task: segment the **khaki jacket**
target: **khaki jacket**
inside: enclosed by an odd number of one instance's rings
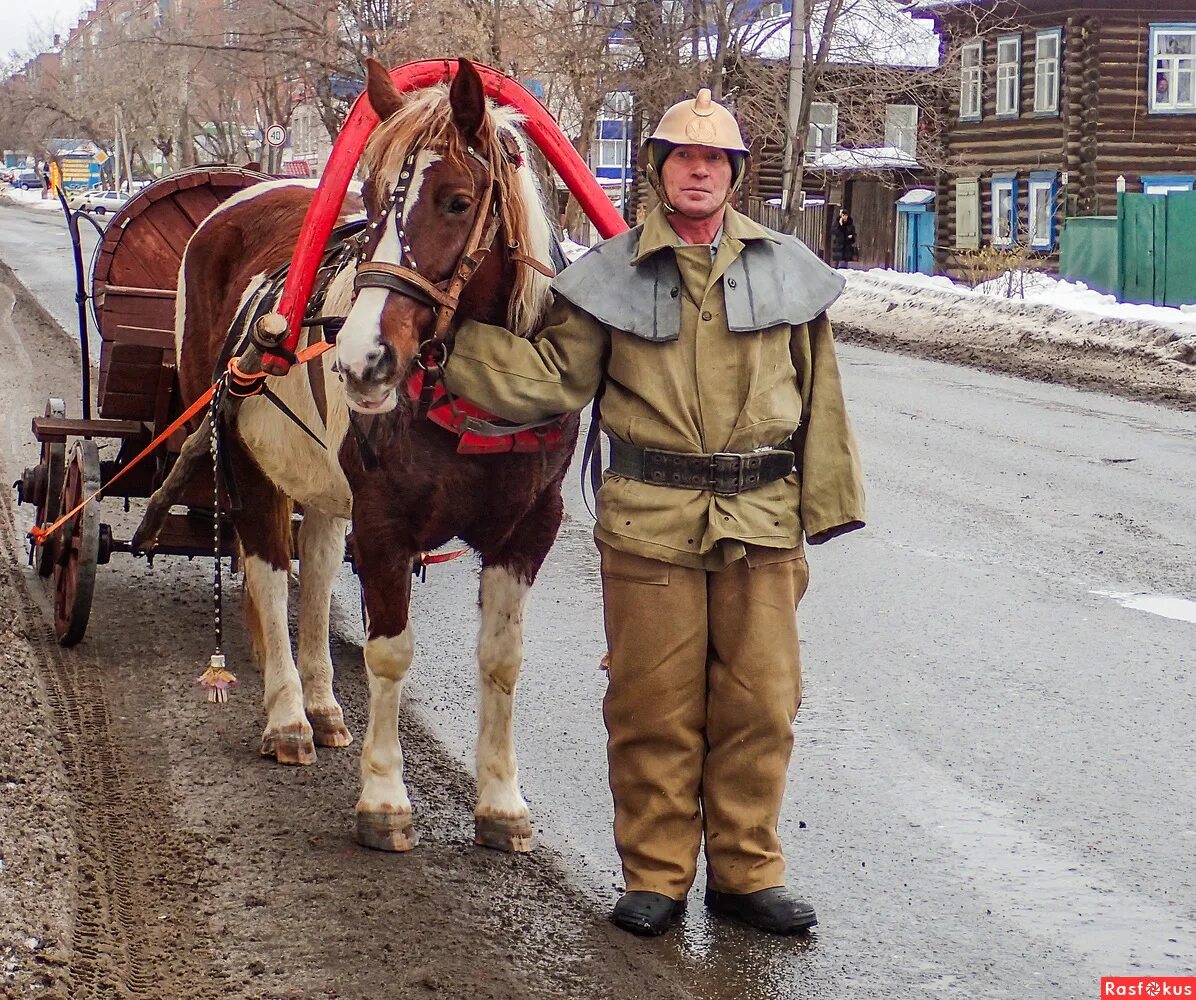
[[[798,470],[786,478],[733,496],[642,483],[608,473],[598,495],[596,538],[620,550],[682,566],[717,570],[744,556],[750,546],[789,550],[801,545],[803,533],[814,543],[863,526],[864,494],[856,445],[846,412],[830,325],[824,312],[801,326],[780,325],[744,335],[727,329],[722,275],[750,241],[785,239],[729,208],[713,261],[708,246],[686,246],[658,207],[645,221],[632,266],[657,253],[675,253],[682,281],[680,335],[674,341],[650,341],[607,326],[558,294],[539,334],[526,341],[500,328],[474,322],[462,322],[445,374],[449,390],[511,421],[525,422],[583,408],[605,383],[600,407],[603,430],[638,447],[693,453],[740,452],[777,445],[795,449]],[[617,277],[611,282],[610,295],[620,294]]]

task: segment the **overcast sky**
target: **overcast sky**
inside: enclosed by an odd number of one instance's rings
[[[87,0],[0,0],[0,62],[6,62],[14,49],[23,58],[27,56],[32,46],[40,48],[56,30],[64,34],[76,23],[81,10],[94,5]]]

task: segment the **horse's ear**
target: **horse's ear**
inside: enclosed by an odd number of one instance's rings
[[[389,73],[383,65],[372,58],[366,59],[367,80],[366,89],[371,106],[381,121],[385,121],[398,111],[402,104],[402,96],[394,85]]]
[[[471,140],[476,139],[486,113],[485,94],[481,78],[470,61],[461,57],[458,62],[458,70],[453,80],[450,90],[450,103],[455,121],[462,134]]]

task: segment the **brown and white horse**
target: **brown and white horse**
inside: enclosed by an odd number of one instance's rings
[[[561,484],[578,430],[575,418],[566,425],[562,449],[541,453],[462,456],[456,436],[418,416],[402,389],[439,312],[434,300],[398,281],[354,289],[358,264],[351,263],[331,283],[322,312],[345,317],[335,351],[269,382],[269,387],[322,441],[323,447],[260,395],[243,403],[226,444],[242,506],[232,515],[243,546],[249,628],[264,677],[266,723],[261,750],[284,763],[310,763],[318,746],[345,746],[351,738],[333,693],[328,631],[330,594],[344,552],[346,519],[352,517],[352,551],[364,594],[370,709],[362,756],[362,790],[356,807],[358,840],[371,847],[402,851],[416,844],[397,725],[400,696],[415,650],[408,609],[414,559],[458,537],[481,556],[480,629],[477,654],[481,686],[475,824],[477,843],[516,851],[531,848],[530,816],[520,792],[513,736],[513,698],[522,663],[522,624],[526,595],[559,529],[562,513]],[[456,271],[481,214],[497,210],[491,250],[461,292],[456,315],[506,326],[525,336],[533,332],[549,300],[549,279],[518,258],[548,259],[551,237],[533,174],[522,158],[517,115],[487,104],[477,72],[463,59],[453,83],[400,95],[381,65],[369,64],[367,95],[382,121],[365,149],[362,200],[371,225],[362,255],[379,271],[407,266],[441,289]],[[233,320],[273,270],[290,258],[311,193],[305,186],[282,182],[249,188],[203,222],[188,245],[179,281],[180,382],[188,400],[209,384]],[[304,509],[298,544],[300,591],[298,662],[292,656],[287,620],[291,503]],[[362,206],[350,199],[345,216]]]

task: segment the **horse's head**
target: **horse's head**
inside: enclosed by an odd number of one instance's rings
[[[481,286],[487,286],[486,299],[501,298],[501,311],[491,320],[527,327],[542,310],[548,292],[546,279],[516,273],[511,261],[521,239],[547,245],[548,231],[535,186],[515,139],[513,116],[487,106],[481,77],[468,61],[460,60],[458,71],[447,92],[443,85],[405,95],[398,93],[384,67],[371,60],[368,64],[367,96],[381,120],[363,155],[368,175],[363,191],[370,223],[356,278],[356,298],[337,338],[336,359],[352,410],[380,414],[396,407],[401,383],[421,353],[434,362],[442,350],[440,344],[459,305],[464,315],[474,315]]]

